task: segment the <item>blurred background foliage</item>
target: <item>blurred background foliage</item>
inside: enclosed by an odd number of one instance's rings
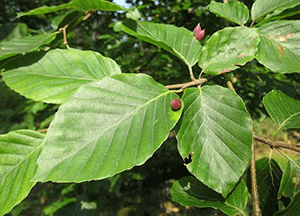
[[[212,209],[200,209],[182,207],[171,201],[169,190],[174,180],[188,174],[180,156],[177,151],[174,135],[171,136],[146,164],[105,180],[89,182],[78,184],[59,184],[51,183],[37,184],[27,198],[11,212],[11,216],[24,215],[194,215],[198,214],[207,215],[224,215]],[[121,66],[123,73],[145,73],[150,75],[157,81],[165,85],[190,81],[188,69],[186,65],[170,54],[163,50],[150,44],[138,40],[121,31],[120,24],[129,15],[124,12],[106,12],[94,11],[91,17],[82,22],[71,25],[67,29],[69,46],[76,49],[93,50],[113,59]],[[299,99],[299,87],[300,79],[299,74],[282,75],[273,73],[254,60],[239,69],[230,73],[225,77],[221,75],[211,78],[210,83],[226,86],[226,79],[230,79],[239,95],[243,98],[250,113],[255,120],[255,129],[262,134],[273,135],[269,130],[264,133],[265,124],[259,123],[267,117],[261,102],[262,97],[272,89],[280,89],[289,95]],[[206,37],[201,41],[202,45],[215,32],[227,26],[235,26],[235,24],[210,14],[206,7],[211,0],[125,0],[129,7],[134,6],[139,10],[130,16],[140,16],[141,20],[174,25],[180,27],[184,27],[192,31],[197,24],[201,22],[201,27],[206,30]],[[58,107],[57,105],[46,104],[26,99],[8,88],[0,77],[0,135],[16,129],[26,128],[34,130],[41,130],[48,127]],[[39,16],[27,16],[16,18],[17,12],[25,12],[46,5],[50,6],[64,4],[70,0],[0,0],[0,40],[7,40],[11,37],[21,37],[51,30],[55,25],[55,16],[66,14],[66,10]],[[50,45],[53,47],[66,48],[61,37]],[[200,68],[196,64],[193,68],[196,78],[200,73]],[[20,31],[9,35],[17,25],[21,25]],[[77,17],[76,12],[70,12],[69,21]],[[243,1],[249,8],[253,4],[253,0]]]

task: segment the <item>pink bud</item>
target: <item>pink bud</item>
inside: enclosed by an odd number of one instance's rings
[[[180,99],[175,99],[173,100],[172,100],[171,104],[172,110],[176,111],[180,109],[181,107],[181,103]]]
[[[201,29],[200,22],[194,29],[194,36],[198,41],[202,40],[205,34],[205,29],[203,30]]]

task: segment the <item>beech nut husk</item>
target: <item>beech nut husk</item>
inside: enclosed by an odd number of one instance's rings
[[[181,103],[180,99],[175,99],[173,100],[172,100],[171,104],[172,110],[176,111],[180,109],[181,107]]]

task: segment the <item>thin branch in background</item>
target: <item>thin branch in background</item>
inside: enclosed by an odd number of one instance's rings
[[[300,168],[299,163],[298,165],[295,161],[282,151],[280,149],[276,148],[276,152],[277,151],[284,157],[294,164],[294,166],[298,168],[300,171]]]
[[[268,145],[274,148],[283,148],[287,149],[300,153],[300,148],[295,145],[293,145],[287,144],[283,142],[273,141],[269,139],[267,139],[263,137],[258,136],[255,134],[253,134],[253,137],[255,140]]]
[[[69,46],[67,40],[66,30],[69,25],[65,25],[65,26],[59,29],[59,31],[63,32],[64,43],[69,50]]]
[[[251,181],[252,195],[253,213],[254,216],[260,216],[261,214],[259,199],[258,189],[256,176],[255,159],[255,151],[254,144],[254,140],[253,138],[252,149],[252,155],[250,167],[251,177]]]
[[[190,86],[200,85],[208,81],[206,80],[208,79],[202,78],[197,80],[196,80],[185,83],[176,84],[164,86],[168,89],[179,89],[179,88],[183,90],[184,89]]]

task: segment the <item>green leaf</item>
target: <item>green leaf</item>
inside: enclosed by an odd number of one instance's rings
[[[69,31],[70,25],[72,28],[72,24],[71,26],[70,23],[74,22],[77,23],[74,21],[79,19],[77,18],[83,17],[83,13],[77,10],[71,10],[59,16],[54,17],[54,18],[51,22],[51,27],[56,30],[63,27],[68,24],[69,25],[68,29]]]
[[[175,98],[179,98],[176,94],[167,90],[164,86],[154,81],[150,76],[142,74],[119,74],[103,78],[101,81],[88,84],[83,86],[66,101],[61,106],[49,128],[43,149],[38,161],[38,169],[35,180],[65,182],[71,181],[76,182],[106,178],[131,168],[136,165],[141,165],[154,153],[168,136],[170,131],[174,126],[180,117],[182,109],[174,112],[171,108],[171,101]]]
[[[248,198],[248,192],[246,184],[241,180],[236,187],[226,200],[222,196],[216,192],[212,190],[192,176],[187,176],[189,177],[184,177],[179,180],[174,182],[171,191],[171,193],[173,200],[179,203],[184,206],[192,206],[200,208],[211,207],[217,209],[219,209],[228,215],[236,215],[243,212],[245,216],[245,210]]]
[[[22,201],[28,194],[36,182],[31,181],[33,175],[36,169],[36,162],[40,152],[40,147],[43,141],[44,135],[33,131],[27,130],[21,130],[17,131],[14,131],[4,135],[0,135],[0,207],[0,215],[3,215],[8,212],[16,205]]]
[[[53,12],[65,9],[69,9],[86,10],[91,10],[112,11],[117,11],[124,10],[124,11],[128,10],[121,6],[105,0],[73,0],[71,2],[57,6],[45,6],[31,10],[32,11],[18,13],[18,18],[24,16],[35,15],[39,15]]]
[[[223,18],[233,22],[239,25],[243,25],[244,24],[248,21],[249,17],[249,11],[246,5],[245,5],[241,2],[235,0],[224,3],[218,3],[214,1],[210,1],[212,2],[207,6],[209,11]]]
[[[264,157],[264,158],[260,159],[256,161],[256,169],[258,188],[260,206],[262,213],[262,215],[273,215],[278,209],[278,204],[277,195],[279,187],[282,174],[282,172],[279,165],[278,164],[275,160]],[[251,184],[250,175],[250,170],[248,173],[248,177],[249,189]]]
[[[0,28],[0,41],[2,42],[11,40],[15,38],[22,38],[29,35],[29,30],[26,24],[24,23],[4,23]]]
[[[273,21],[282,19],[299,14],[300,14],[300,5],[297,6],[293,8],[282,11],[280,10],[274,11],[273,13],[269,14],[260,22],[255,26],[257,26],[261,25],[265,23]]]
[[[270,115],[274,122],[280,126],[281,129],[283,127],[288,128],[300,128],[300,101],[294,99],[288,96],[282,92],[278,90],[273,90],[267,94],[263,99],[263,103],[269,115]]]
[[[275,72],[282,73],[289,73],[300,72],[300,51],[299,47],[300,39],[300,20],[290,21],[283,20],[281,21],[276,21],[269,23],[263,25],[258,28],[259,31],[260,41],[256,58],[259,62],[270,69]]]
[[[288,216],[299,215],[300,209],[300,191],[297,192],[297,193],[292,199],[290,203],[287,208],[284,209],[280,211],[275,213],[274,216]]]
[[[298,5],[300,5],[300,1],[298,0],[274,0],[270,1],[260,0],[256,0],[253,5],[251,10],[251,14],[252,20],[256,20],[261,18],[268,14],[273,12],[277,10],[278,11],[283,11],[283,10],[292,8]]]
[[[55,39],[57,33],[49,33],[45,34],[33,36],[31,36],[20,38],[15,38],[11,40],[0,43],[0,60],[19,54],[30,52],[37,50],[40,46],[48,44]]]
[[[259,38],[256,30],[251,28],[243,27],[228,27],[213,34],[203,47],[199,57],[199,65],[206,74],[216,75],[222,73],[237,69],[239,66],[243,65],[254,58],[257,50],[257,46],[259,42]]]
[[[61,103],[71,94],[81,86],[88,83],[101,80],[104,77],[114,74],[121,73],[119,66],[111,59],[107,58],[96,52],[75,50],[65,50],[55,49],[45,53],[41,53],[29,54],[15,60],[23,63],[33,59],[37,59],[35,63],[7,71],[2,74],[4,80],[9,87],[28,98],[38,101],[42,101],[50,103]],[[7,66],[18,64],[14,62],[11,62]]]
[[[123,31],[139,39],[150,43],[162,48],[181,59],[185,64],[189,66],[193,66],[197,61],[200,52],[202,47],[199,41],[195,39],[192,32],[182,27],[177,27],[173,25],[159,24],[128,19],[123,22],[122,27]]]
[[[69,198],[65,198],[62,200],[58,200],[45,207],[43,210],[43,213],[47,216],[49,215],[52,216],[59,210],[71,203],[75,203],[77,202],[77,198],[73,197]]]
[[[185,105],[185,110],[177,137],[178,141],[178,148],[180,153],[183,158],[191,154],[192,156],[192,162],[187,165],[188,170],[198,178],[204,184],[226,197],[238,181],[246,169],[251,157],[252,131],[252,120],[242,100],[234,91],[218,86],[206,86],[199,88],[190,88],[185,90],[183,97],[183,101]]]
[[[128,12],[126,14],[126,18],[136,20],[142,17],[141,16],[141,15],[138,9],[139,8],[133,7],[131,8],[130,8]]]
[[[300,189],[300,170],[290,161],[289,160],[286,164],[283,175],[281,180],[280,187],[278,193],[278,197],[284,196],[287,197],[292,198]],[[300,167],[300,160],[299,158],[296,162]]]

